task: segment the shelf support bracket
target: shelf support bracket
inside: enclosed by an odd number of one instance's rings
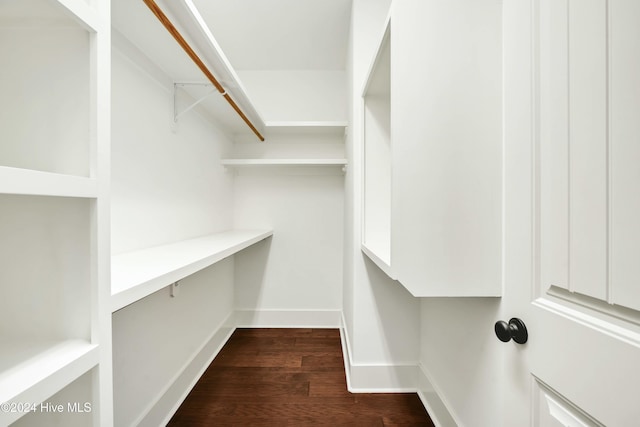
[[[179,281],[176,281],[170,285],[170,296],[173,297],[177,297],[179,292]]]
[[[178,110],[178,103],[177,96],[179,88],[187,86],[213,87],[213,85],[209,83],[181,83],[175,82],[173,86],[173,101],[174,123],[177,123],[179,117],[191,110],[201,103],[206,99],[215,94],[219,92],[212,88],[209,92],[198,99],[180,112]]]

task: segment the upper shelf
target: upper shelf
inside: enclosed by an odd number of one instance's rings
[[[174,82],[208,82],[202,71],[198,68],[142,1],[112,0],[112,26],[167,75]],[[158,0],[157,4],[169,18],[176,28],[242,111],[260,132],[264,129],[265,123],[249,98],[237,75],[193,3],[189,0],[166,1]],[[217,93],[203,100],[200,105],[215,118],[218,123],[229,132],[234,134],[249,131],[248,127],[221,95]],[[184,87],[184,90],[194,98],[198,99],[202,96],[196,92],[197,88]]]
[[[165,287],[188,276],[272,235],[273,230],[232,230],[202,237],[127,253],[112,257],[112,311],[116,311]]]
[[[348,123],[345,121],[303,121],[299,122],[293,121],[279,122],[272,121],[265,123],[264,132],[266,136],[293,135],[302,135],[315,134],[343,136],[346,130]]]

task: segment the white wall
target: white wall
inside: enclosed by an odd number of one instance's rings
[[[431,384],[445,404],[450,414],[459,426],[493,425],[497,426],[501,424],[501,383],[505,368],[502,362],[504,358],[503,344],[496,337],[493,330],[494,323],[500,319],[501,299],[491,298],[422,298],[421,303],[421,343],[420,362],[421,368]]]
[[[89,38],[87,32],[73,27],[51,29],[25,26],[21,28],[0,28],[0,53],[2,60],[0,71],[0,86],[5,104],[0,115],[0,127],[3,133],[0,149],[0,165],[84,176],[89,176],[89,104]]]
[[[236,228],[257,227],[274,228],[274,237],[236,255],[236,275],[235,299],[239,326],[316,326],[335,327],[339,325],[342,302],[344,175],[340,169],[316,167],[245,168],[235,172],[234,195],[234,224]],[[257,71],[245,70],[237,72],[250,97],[265,121],[346,121],[346,73],[342,71],[316,70],[277,70]],[[303,132],[269,137],[263,144],[238,136],[232,154],[234,158],[344,158],[343,134],[315,134]]]
[[[344,178],[341,172],[318,170],[285,168],[277,170],[258,169],[239,172],[235,179],[234,224],[236,228],[256,227],[274,229],[273,237],[236,255],[236,308],[240,310],[256,311],[340,311],[342,301],[342,262]]]
[[[360,246],[362,223],[362,166],[361,162],[362,132],[361,92],[365,81],[367,72],[377,48],[376,44],[382,36],[384,23],[391,2],[387,0],[355,0],[353,4],[349,56],[349,92],[350,96],[349,117],[350,126],[346,149],[349,165],[346,177],[345,237],[344,304],[344,317],[350,355],[348,370],[352,389],[410,389],[415,386],[415,374],[411,379],[411,367],[416,365],[419,357],[419,335],[420,321],[419,301],[414,298],[398,283],[391,280],[362,254]]]
[[[177,128],[172,127],[172,105],[171,82],[138,55],[136,63],[114,50],[113,61],[112,127],[112,251],[116,253],[137,249],[205,234],[228,228],[232,225],[232,179],[219,164],[219,159],[231,144],[216,128],[193,111],[181,117]],[[192,370],[187,365],[210,341],[233,310],[233,259],[228,259],[182,280],[178,297],[171,298],[166,288],[113,314],[113,353],[115,425],[123,426],[140,422],[144,425],[158,425],[179,397],[180,391],[169,388],[172,383],[183,384],[185,378],[177,378],[183,369]],[[173,403],[168,399],[162,400],[164,391],[173,397]]]
[[[346,108],[346,71],[326,70],[239,70],[238,74],[251,99],[265,121],[334,121],[345,120],[347,115]]]
[[[166,392],[181,395],[169,389],[183,369],[187,369],[189,363],[214,336],[217,330],[224,327],[233,305],[233,258],[229,258],[180,281],[178,297],[171,298],[168,289],[161,290],[113,314],[113,350],[115,426],[137,425],[144,420],[143,425],[160,425],[162,418],[155,416],[158,412],[163,415],[172,409],[175,402],[164,408],[153,408]],[[148,412],[160,419],[154,423],[143,418]]]
[[[151,77],[153,71],[141,68],[116,51],[113,56],[112,147],[112,253],[116,254],[145,247],[171,242],[229,228],[232,221],[232,176],[226,173],[218,160],[227,153],[231,144],[223,134],[193,111],[180,117],[177,126],[173,125],[173,97],[169,81],[159,82]]]

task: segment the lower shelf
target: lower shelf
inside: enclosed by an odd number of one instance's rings
[[[9,340],[4,340],[0,352],[0,421],[0,425],[7,425],[15,421],[30,411],[39,411],[41,403],[94,367],[98,365],[99,359],[98,346],[82,340],[51,341],[25,340]]]
[[[267,238],[273,234],[273,230],[232,230],[197,238],[122,254],[112,257],[112,294],[111,305],[114,312],[167,286],[240,251],[245,248]]]

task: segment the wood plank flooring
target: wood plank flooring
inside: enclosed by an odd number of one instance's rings
[[[209,367],[171,420],[169,426],[348,426],[434,426],[416,393],[382,394],[352,394],[347,391],[339,331],[335,329],[237,329]]]

